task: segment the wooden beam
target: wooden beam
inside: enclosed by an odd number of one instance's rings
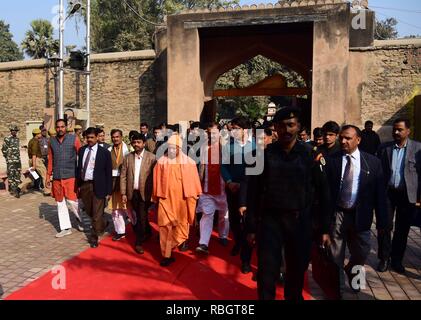
[[[307,95],[311,92],[306,88],[278,88],[274,89],[268,88],[249,88],[239,89],[235,88],[237,89],[214,90],[213,97],[222,97],[245,96],[300,96]]]
[[[184,21],[184,29],[208,28],[217,27],[238,26],[261,25],[279,24],[292,23],[315,22],[322,21],[327,21],[327,13],[316,13],[314,14],[300,14],[289,16],[288,15],[284,16],[268,17],[240,18],[236,18],[232,17],[223,19],[219,19],[191,21]]]

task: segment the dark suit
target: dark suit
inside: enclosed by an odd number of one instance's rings
[[[94,171],[93,172],[93,180],[85,181],[82,179],[82,175],[84,166],[83,159],[85,151],[88,147],[87,145],[79,150],[78,156],[77,179],[80,190],[80,197],[83,201],[86,212],[92,219],[92,224],[93,228],[92,233],[92,239],[97,240],[99,235],[104,232],[105,226],[103,218],[105,203],[105,199],[107,195],[111,195],[112,191],[112,165],[110,153],[104,148],[98,146],[96,154]]]
[[[402,187],[397,189],[389,185],[392,173],[392,158],[395,142],[389,142],[384,144],[379,147],[378,156],[381,161],[385,175],[385,188],[387,189],[388,209],[388,221],[386,231],[378,235],[378,239],[379,251],[378,255],[379,259],[384,260],[392,259],[392,263],[401,263],[406,249],[407,239],[412,219],[416,212],[416,203],[420,203],[421,175],[421,143],[408,139],[407,147],[404,160],[404,173]],[[396,210],[396,215],[395,228],[392,241],[391,232],[393,229],[393,222]]]
[[[355,215],[355,226],[357,232],[370,230],[373,220],[373,211],[375,211],[376,217],[376,225],[378,229],[382,229],[386,227],[387,219],[385,199],[384,177],[382,167],[380,161],[375,157],[360,150],[360,159],[361,165],[360,180],[356,202]],[[333,204],[333,208],[337,207],[340,191],[342,171],[342,153],[340,152],[332,156],[327,159],[327,171]]]
[[[331,230],[332,244],[331,248],[333,257],[335,261],[341,269],[350,274],[354,266],[364,266],[370,250],[370,231],[373,220],[373,211],[375,211],[377,229],[382,229],[386,226],[387,214],[385,199],[384,177],[380,161],[375,157],[367,153],[360,151],[360,167],[359,182],[356,197],[354,203],[353,208],[349,209],[340,208],[341,184],[342,176],[343,156],[342,152],[336,154],[327,159],[327,174],[331,192],[332,208],[335,208],[333,216],[332,226]],[[344,263],[346,246],[348,246],[351,256],[348,264],[344,268]],[[344,291],[344,275],[341,271],[341,291]]]

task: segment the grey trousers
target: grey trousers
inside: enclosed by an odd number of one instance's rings
[[[340,275],[341,293],[343,293],[345,288],[345,276],[344,272],[346,271],[350,273],[354,266],[364,266],[371,249],[370,244],[370,239],[371,235],[370,230],[361,232],[357,232],[355,228],[355,212],[348,212],[336,211],[334,223],[332,230],[332,244],[331,248],[333,259],[340,269]],[[344,264],[346,249],[347,245],[350,253],[349,263],[344,268]]]

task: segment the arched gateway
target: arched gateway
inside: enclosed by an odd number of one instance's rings
[[[171,123],[203,118],[212,113],[212,100],[217,95],[235,94],[234,90],[229,93],[214,92],[214,85],[220,75],[238,65],[259,54],[288,67],[301,75],[306,82],[306,93],[311,102],[311,121],[313,127],[333,118],[340,122],[360,123],[360,108],[352,109],[352,99],[357,89],[352,87],[349,53],[351,47],[364,47],[373,45],[373,36],[374,16],[373,12],[365,9],[354,11],[349,2],[341,0],[305,0],[303,1],[282,1],[274,5],[246,6],[226,9],[186,11],[176,15],[167,16],[167,27],[157,31],[156,49],[158,57],[165,66],[166,73],[161,71],[162,102],[167,103],[167,120]],[[295,94],[293,90],[281,90],[279,95]],[[298,90],[297,95],[304,93]]]

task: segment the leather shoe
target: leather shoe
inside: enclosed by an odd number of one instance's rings
[[[182,243],[178,248],[180,252],[184,252],[188,250],[188,246],[186,241]]]
[[[384,260],[383,258],[379,263],[377,268],[378,272],[385,272],[389,269],[390,263],[390,259]]]
[[[353,283],[353,278],[358,274],[352,274],[350,268],[345,267],[344,270],[348,278],[348,282],[349,286],[354,293],[359,293],[361,289],[358,285],[356,288],[354,288]]]
[[[247,274],[247,273],[251,272],[251,267],[249,263],[245,262],[242,263],[241,271],[243,274]]]
[[[98,241],[91,241],[90,246],[92,248],[97,248],[98,246]]]
[[[16,188],[15,195],[15,197],[19,199],[21,194],[22,193],[20,188]]]
[[[144,250],[142,246],[140,245],[136,245],[135,247],[135,251],[139,254],[144,254]]]
[[[170,265],[171,263],[175,262],[175,258],[171,257],[169,258],[163,258],[160,263],[160,267],[161,266],[165,267]]]
[[[406,273],[406,269],[405,268],[402,264],[403,263],[393,263],[392,261],[391,266],[392,270],[400,274],[404,274]]]

